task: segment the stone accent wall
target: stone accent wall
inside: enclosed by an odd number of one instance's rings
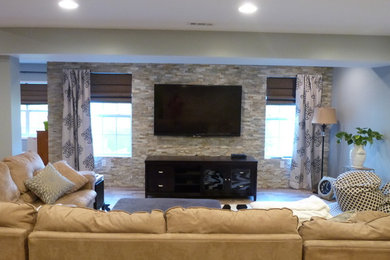
[[[49,128],[49,155],[51,161],[61,160],[62,105],[62,69],[77,68],[89,69],[94,72],[106,72],[131,73],[133,80],[132,96],[133,108],[133,118],[132,122],[133,138],[132,151],[134,155],[130,158],[98,158],[95,163],[97,172],[105,175],[105,185],[121,187],[144,187],[144,160],[149,155],[202,155],[206,156],[227,155],[234,153],[244,153],[252,156],[258,160],[258,188],[287,188],[289,175],[288,171],[289,161],[285,159],[285,165],[282,169],[278,159],[264,160],[265,109],[266,77],[294,77],[300,73],[311,74],[319,73],[323,75],[323,104],[329,106],[331,102],[332,74],[332,68],[310,67],[256,66],[232,65],[199,65],[177,64],[130,64],[108,63],[48,63],[47,70],[48,78]],[[243,85],[242,112],[242,128],[240,137],[206,137],[202,138],[153,136],[153,108],[154,96],[153,91],[154,85],[159,83],[209,84],[222,85]]]

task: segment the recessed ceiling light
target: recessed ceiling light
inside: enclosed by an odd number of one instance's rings
[[[71,9],[75,9],[78,8],[79,4],[73,0],[61,0],[58,4],[61,8],[71,10]]]
[[[240,6],[238,10],[239,10],[239,12],[246,14],[251,14],[257,11],[258,7],[251,3],[244,3],[244,4]]]

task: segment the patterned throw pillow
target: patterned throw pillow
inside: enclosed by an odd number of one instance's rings
[[[25,180],[25,185],[44,202],[48,204],[53,204],[59,198],[65,194],[65,193],[73,188],[75,184],[60,174],[54,167],[50,162],[46,167],[38,172],[33,178]]]
[[[388,212],[390,213],[390,197],[384,190],[380,190],[381,180],[375,173],[369,171],[359,170],[355,170],[353,171],[349,171],[339,175],[334,183],[334,188],[337,201],[343,211],[355,210],[360,211],[370,210]]]

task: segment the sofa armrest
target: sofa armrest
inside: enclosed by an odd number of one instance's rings
[[[94,171],[79,171],[79,173],[88,179],[88,182],[80,189],[90,189],[94,190],[94,188],[96,180],[96,175]]]
[[[0,227],[0,260],[12,259],[19,260],[23,260],[27,259],[28,255],[27,243],[27,239],[29,232],[28,230],[20,228],[16,228]]]

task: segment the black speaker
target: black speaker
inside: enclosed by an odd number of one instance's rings
[[[231,154],[231,159],[246,159],[247,157],[247,155],[245,154]]]

